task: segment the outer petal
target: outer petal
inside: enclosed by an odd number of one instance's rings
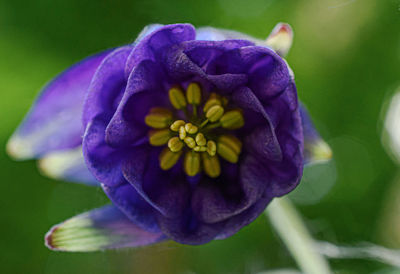
[[[104,207],[81,214],[55,226],[46,234],[45,241],[46,246],[54,250],[76,252],[96,251],[100,250],[121,248],[142,246],[157,243],[167,238],[161,233],[153,233],[145,231],[133,223],[122,213],[115,206],[104,206]]]
[[[68,181],[84,183],[85,184],[95,186],[100,186],[99,183],[89,171],[84,160],[82,152],[82,147],[81,146],[70,150],[58,151],[51,153],[47,154],[39,160],[39,167],[42,173],[51,178]]]
[[[265,42],[265,44],[273,49],[281,56],[285,56],[289,51],[291,47],[293,39],[293,33],[292,29],[289,24],[283,23],[278,23],[272,31],[270,35],[268,37]]]
[[[303,127],[304,141],[304,160],[305,164],[309,164],[326,161],[332,159],[332,152],[329,146],[321,137],[315,128],[307,111],[304,106],[300,106],[300,113]]]
[[[37,157],[52,151],[74,148],[80,145],[82,141],[81,137],[83,132],[81,122],[81,117],[84,98],[93,75],[101,62],[111,51],[105,51],[96,55],[90,57],[75,65],[63,73],[45,87],[23,122],[10,139],[7,145],[8,153],[16,159],[27,159]]]

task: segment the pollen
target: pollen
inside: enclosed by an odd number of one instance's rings
[[[202,91],[201,84],[193,82],[188,84],[185,92],[179,85],[172,86],[168,91],[169,102],[172,108],[156,107],[150,109],[144,120],[145,124],[150,127],[149,134],[149,143],[153,146],[165,146],[159,157],[159,165],[162,170],[168,170],[179,164],[187,176],[195,176],[201,173],[211,178],[215,178],[221,175],[221,160],[233,163],[238,163],[242,148],[242,143],[236,136],[235,131],[243,127],[245,121],[241,110],[232,108],[229,104],[229,99],[214,92],[210,93]],[[183,154],[183,161],[179,161]]]

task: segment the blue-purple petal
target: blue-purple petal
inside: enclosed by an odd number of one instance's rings
[[[159,243],[167,238],[160,232],[156,233],[147,231],[139,227],[129,219],[120,211],[115,206],[105,206],[76,216],[65,221],[55,226],[46,234],[45,243],[48,248],[58,251],[80,252],[95,251],[121,248],[136,247]]]
[[[7,146],[9,154],[17,159],[26,159],[38,157],[53,151],[75,148],[81,144],[83,131],[81,120],[84,99],[91,81],[93,75],[102,61],[111,51],[105,51],[90,57],[73,66],[57,77],[46,86],[29,112],[22,123],[10,139]]]
[[[100,186],[100,184],[95,178],[89,171],[84,160],[82,152],[82,148],[80,145],[79,147],[72,149],[53,152],[47,154],[40,158],[38,164],[40,169],[43,174],[49,177],[54,179],[80,183],[93,186]]]

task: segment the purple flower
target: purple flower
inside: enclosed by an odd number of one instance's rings
[[[299,105],[293,74],[282,56],[289,50],[293,33],[288,25],[279,23],[265,42],[240,33],[208,27],[196,29],[188,24],[164,25],[152,25],[145,28],[134,43],[90,57],[61,74],[44,89],[27,117],[8,143],[8,152],[16,158],[23,159],[39,157],[42,171],[53,178],[68,179],[101,186],[113,204],[74,217],[52,228],[46,236],[46,244],[53,249],[71,251],[83,251],[144,245],[168,239],[185,244],[202,244],[231,236],[258,216],[273,198],[287,194],[295,188],[301,179],[303,166],[306,162],[326,158],[331,152],[313,127],[305,110]]]

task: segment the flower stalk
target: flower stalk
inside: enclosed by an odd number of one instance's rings
[[[303,273],[312,274],[329,274],[333,273],[330,269],[328,262],[321,254],[319,254],[315,247],[316,245],[314,240],[307,229],[299,214],[289,199],[283,197],[274,199],[264,212],[269,218],[272,225],[282,240],[285,244]]]

